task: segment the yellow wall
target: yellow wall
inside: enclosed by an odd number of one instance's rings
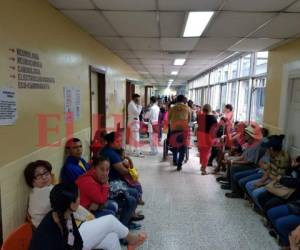
[[[16,124],[7,126],[0,126],[0,136],[1,140],[0,147],[0,182],[3,232],[5,237],[9,232],[23,221],[26,208],[27,189],[23,179],[23,168],[30,161],[38,159],[45,159],[50,161],[54,166],[56,174],[62,165],[63,152],[62,147],[50,148],[40,148],[36,146],[38,141],[38,130],[37,113],[56,113],[61,115],[60,130],[59,135],[52,133],[49,137],[49,141],[54,142],[64,138],[64,109],[63,86],[79,86],[81,90],[81,119],[75,122],[74,126],[76,135],[82,139],[85,146],[88,144],[90,131],[89,108],[89,65],[106,70],[107,96],[107,125],[111,127],[113,123],[112,114],[122,114],[125,97],[125,79],[138,79],[139,77],[129,66],[103,46],[48,4],[46,0],[1,0],[0,17],[0,87],[11,87],[16,89],[18,118]],[[25,89],[18,89],[16,80],[8,77],[14,72],[8,68],[13,63],[8,59],[11,55],[10,48],[19,48],[38,53],[43,64],[42,75],[56,78],[55,83],[49,90]],[[88,151],[86,146],[84,155],[88,156]]]
[[[283,132],[278,123],[280,106],[281,91],[283,74],[283,69],[284,65],[295,61],[300,60],[300,38],[294,41],[279,47],[269,52],[268,70],[265,105],[264,114],[264,125],[270,129],[272,133],[279,133]]]

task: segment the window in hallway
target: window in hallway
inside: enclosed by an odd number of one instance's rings
[[[205,72],[196,79],[189,82],[189,89],[196,82],[201,81],[201,97],[199,97],[201,106],[207,101],[211,105],[213,110],[222,109],[226,103],[230,103],[234,108],[234,112],[236,120],[243,121],[247,121],[250,119],[261,124],[263,123],[265,81],[267,72],[268,52],[264,51],[265,52],[245,53],[238,54],[226,60]],[[205,91],[203,87],[208,87],[210,91]],[[252,91],[254,86],[256,91]]]
[[[266,79],[264,78],[259,78],[254,80],[252,90],[251,109],[250,120],[258,123],[261,124],[263,123],[264,100],[265,100],[265,89]]]

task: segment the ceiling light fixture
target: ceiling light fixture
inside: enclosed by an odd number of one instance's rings
[[[177,75],[178,73],[178,71],[173,71],[172,70],[171,75]]]
[[[185,27],[183,35],[183,37],[200,37],[207,26],[214,13],[215,12],[189,12]]]
[[[184,65],[184,64],[186,60],[187,59],[181,58],[179,59],[175,59],[173,64],[176,66],[180,66]]]

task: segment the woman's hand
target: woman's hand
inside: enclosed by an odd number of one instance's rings
[[[294,243],[298,244],[300,241],[300,226],[299,226],[293,231],[292,232],[290,238]]]

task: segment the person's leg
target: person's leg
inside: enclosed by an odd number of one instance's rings
[[[266,211],[274,207],[275,207],[286,204],[287,201],[278,197],[275,196],[275,197],[267,201],[265,205],[264,210]]]
[[[117,234],[113,232],[106,235],[106,236],[99,245],[96,246],[95,249],[112,250],[121,250],[121,247],[119,239]]]
[[[201,170],[205,171],[208,164],[209,158],[211,154],[211,147],[201,147],[200,156]]]
[[[239,183],[240,179],[244,178],[254,173],[255,173],[256,170],[254,169],[250,169],[246,170],[238,171],[233,171],[232,175],[231,190],[236,193],[242,194],[243,192],[241,191],[244,191],[240,188]]]
[[[253,180],[252,180],[246,183],[245,188],[246,190],[248,195],[252,198],[252,193],[257,187],[256,188],[255,184],[257,181],[257,179]]]
[[[262,173],[254,173],[254,174],[244,177],[239,180],[239,185],[241,188],[245,193],[247,192],[246,187],[245,187],[247,183],[253,180],[257,180],[261,178],[262,177]]]
[[[186,145],[185,147],[184,145],[180,147],[178,151],[179,151],[179,156],[177,164],[177,165],[180,169],[183,163],[186,151]]]
[[[288,216],[290,214],[289,209],[287,205],[282,205],[277,207],[271,208],[271,209],[267,211],[267,217],[270,221],[275,228],[276,222],[276,221],[278,218]]]
[[[260,188],[256,188],[252,193],[252,198],[255,204],[262,212],[263,210],[263,209],[259,203],[258,200],[259,195],[264,193],[267,192],[266,188],[264,187],[258,187]]]
[[[121,223],[127,227],[129,226],[130,219],[135,210],[137,205],[137,200],[133,197],[134,196],[126,195],[126,199],[120,202],[121,206],[121,210],[120,219]]]
[[[109,233],[115,233],[118,237],[118,243],[120,238],[121,239],[126,238],[129,232],[128,228],[123,225],[118,219],[111,215],[107,215],[100,218],[98,218],[88,221],[84,222],[79,228],[79,231],[82,238],[83,239],[84,249],[97,249],[99,245],[105,238]]]
[[[153,132],[149,132],[149,136],[150,150],[150,154],[155,154],[154,142],[154,138],[153,137],[154,133]]]
[[[174,146],[173,148],[172,146],[171,152],[172,150],[173,158],[173,165],[176,165],[177,167],[178,159],[178,148]]]
[[[278,233],[280,237],[281,241],[284,246],[288,246],[289,244],[289,235],[300,223],[300,216],[293,215],[289,215],[287,216],[278,218],[275,223],[275,229]]]

